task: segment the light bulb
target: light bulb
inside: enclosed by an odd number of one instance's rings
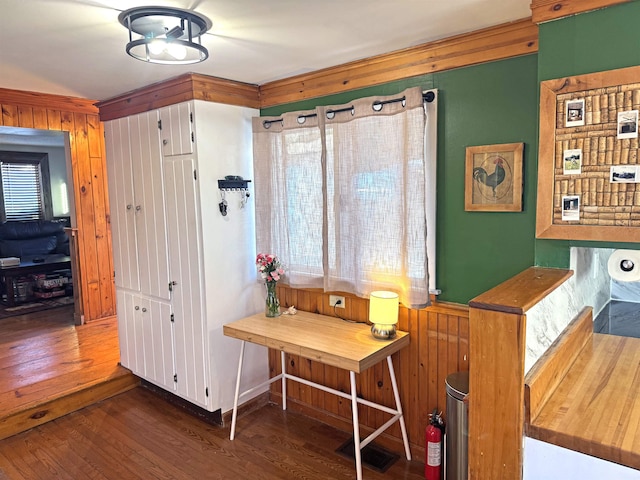
[[[163,53],[165,49],[166,45],[166,41],[161,39],[154,39],[153,41],[148,44],[149,52],[154,55],[159,55]]]
[[[167,45],[167,52],[173,57],[178,60],[184,60],[187,55],[187,50],[183,45],[171,43]]]

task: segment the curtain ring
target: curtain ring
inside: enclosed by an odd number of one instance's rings
[[[372,104],[372,109],[377,112],[381,111],[383,107],[383,106],[382,102],[378,101],[374,101]]]

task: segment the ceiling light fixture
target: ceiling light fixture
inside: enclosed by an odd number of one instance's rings
[[[149,63],[164,64],[176,64],[180,65],[197,63],[206,60],[209,55],[208,51],[201,43],[201,37],[212,25],[211,21],[204,16],[191,11],[169,7],[139,7],[123,11],[118,17],[119,22],[129,30],[129,42],[126,46],[126,52],[132,57]],[[140,38],[134,38],[134,34],[139,34]]]

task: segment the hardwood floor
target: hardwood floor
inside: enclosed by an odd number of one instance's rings
[[[73,320],[73,305],[29,314],[0,319],[0,439],[28,429],[133,387],[139,383],[137,377],[118,365],[119,355],[116,318],[114,317],[75,328]]]
[[[117,323],[115,318],[90,323],[81,327],[74,327],[72,306],[0,320],[0,480],[99,479],[302,479],[355,479],[355,460],[342,457],[334,451],[352,435],[297,413],[282,411],[280,406],[268,405],[239,417],[235,441],[229,441],[229,426],[219,427],[203,422],[138,385],[138,379],[118,365]],[[423,479],[424,473],[423,458],[409,463],[402,456],[384,474],[364,467],[364,480],[385,479]]]
[[[139,387],[0,442],[0,478],[13,480],[30,479],[172,479],[299,479],[318,480],[355,478],[355,464],[334,452],[350,435],[299,414],[283,411],[277,405],[268,405],[239,419],[236,440],[229,441],[229,427],[216,427],[200,421],[154,395],[143,387]],[[423,463],[400,458],[383,474],[364,467],[364,480],[385,479],[424,479]]]

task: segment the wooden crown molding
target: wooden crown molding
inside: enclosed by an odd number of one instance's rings
[[[528,18],[369,58],[268,83],[261,86],[190,73],[161,82],[97,103],[102,121],[118,118],[189,100],[196,99],[255,108],[261,108],[334,94],[420,75],[533,53],[538,50],[538,33],[537,26]]]
[[[528,18],[424,44],[397,51],[264,84],[260,86],[260,106],[266,107],[334,94],[426,74],[538,52],[538,27]]]
[[[0,105],[5,104],[20,105],[44,108],[51,110],[58,110],[70,112],[89,114],[98,114],[98,109],[95,104],[96,100],[85,99],[76,97],[58,95],[0,88]]]
[[[255,108],[259,108],[258,87],[255,85],[198,74],[189,73],[164,81],[147,86],[98,103],[101,121],[105,121],[127,116],[194,99]]]
[[[532,0],[531,7],[533,23],[537,24],[589,11],[629,2],[631,0]]]

